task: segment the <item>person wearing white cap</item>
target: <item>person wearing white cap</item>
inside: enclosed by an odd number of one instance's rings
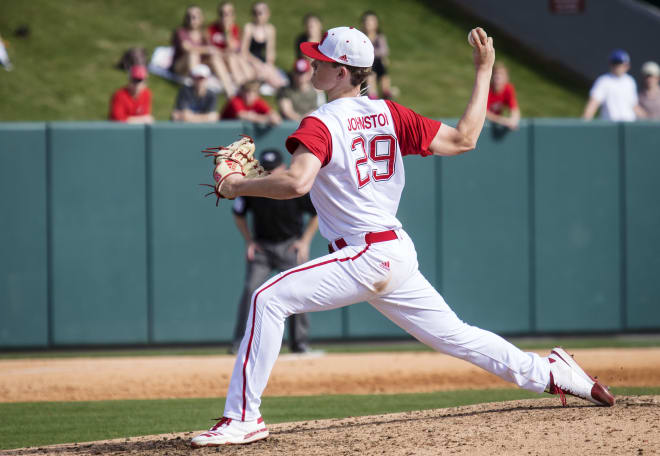
[[[374,59],[373,47],[369,39],[356,28],[338,27],[329,30],[319,43],[301,43],[302,52],[313,59],[313,86],[326,92],[329,101],[304,119],[285,144],[293,159],[288,169],[261,178],[247,179],[237,174],[228,176],[216,190],[225,197],[255,196],[288,200],[309,193],[318,216],[320,233],[329,241],[329,254],[274,276],[253,294],[245,335],[241,343],[228,391],[223,416],[211,429],[192,439],[191,446],[198,447],[250,442],[268,437],[268,430],[259,411],[262,394],[280,350],[285,320],[291,314],[335,309],[364,300],[419,340],[437,350],[468,361],[523,388],[540,393],[547,391],[562,396],[569,394],[603,405],[613,405],[614,397],[598,382],[593,380],[560,348],[554,349],[548,357],[523,352],[499,336],[462,322],[419,270],[415,246],[396,215],[405,180],[403,155],[454,156],[475,148],[485,120],[488,93],[495,53],[492,40],[481,27],[471,31],[475,77],[472,95],[456,128],[422,116],[390,100],[373,100],[360,95],[360,85],[368,75]]]
[[[217,122],[219,115],[217,108],[217,94],[207,88],[207,82],[211,72],[208,66],[204,64],[198,64],[192,68],[190,75],[193,81],[192,87],[183,85],[179,90],[171,117],[173,121],[196,123]]]
[[[648,61],[642,66],[641,71],[643,79],[642,88],[639,94],[639,105],[645,112],[646,118],[654,120],[660,120],[660,87],[659,83],[660,79],[660,67],[656,62]]]

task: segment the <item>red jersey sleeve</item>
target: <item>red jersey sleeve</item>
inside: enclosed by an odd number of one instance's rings
[[[386,100],[393,119],[395,131],[398,139],[401,152],[403,156],[411,154],[415,154],[425,156],[432,155],[429,146],[440,128],[441,122],[422,116],[415,112],[393,101]]]
[[[292,155],[301,143],[303,145],[320,160],[323,166],[327,165],[330,161],[332,154],[332,139],[329,131],[323,122],[317,118],[313,117],[305,117],[296,131],[288,137],[285,143],[287,149]]]

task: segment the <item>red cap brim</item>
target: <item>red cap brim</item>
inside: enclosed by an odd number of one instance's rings
[[[302,42],[300,45],[300,49],[303,54],[313,59],[318,60],[330,62],[335,62],[334,60],[328,57],[319,51],[318,47],[320,43],[314,42]]]

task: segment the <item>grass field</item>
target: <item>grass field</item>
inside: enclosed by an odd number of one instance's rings
[[[126,75],[112,67],[128,47],[143,46],[150,54],[156,46],[168,44],[172,30],[180,24],[186,4],[172,0],[133,2],[129,0],[63,0],[58,2],[31,0],[27,2],[3,2],[0,17],[0,34],[8,44],[8,50],[15,68],[11,73],[0,70],[0,121],[81,120],[101,120],[106,118],[110,93],[125,83]],[[391,49],[391,72],[393,83],[401,89],[399,101],[431,117],[459,117],[471,91],[473,70],[466,32],[476,24],[455,14],[451,7],[436,2],[392,0],[383,0],[376,6]],[[543,67],[529,60],[515,44],[500,42],[495,32],[497,59],[508,64],[517,89],[523,117],[575,117],[580,115],[586,99],[587,88],[583,83],[566,80],[553,67]],[[300,32],[302,15],[309,11],[320,14],[326,27],[358,24],[359,14],[375,5],[367,0],[338,0],[331,2],[316,0],[270,1],[273,22],[278,28],[278,66],[287,69],[293,64],[293,38]],[[149,83],[154,93],[153,110],[157,120],[167,120],[177,91],[177,86],[153,76]],[[199,0],[208,22],[215,19],[216,0]],[[236,2],[238,23],[243,25],[249,18],[249,2]],[[32,33],[26,38],[15,37],[12,32],[25,23]]]
[[[224,397],[216,400],[200,399],[145,400],[121,401],[8,403],[0,404],[0,449],[5,449],[54,444],[80,442],[175,432],[196,431],[210,427],[212,418],[221,415],[224,403]],[[472,390],[415,394],[375,395],[342,395],[291,397],[264,397],[261,409],[266,423],[273,423],[372,415],[417,410],[433,409],[481,403],[536,398],[541,396],[523,390],[503,389],[482,391]],[[616,395],[637,395],[660,394],[660,388],[612,388]]]
[[[107,401],[0,403],[0,449],[89,441],[176,432],[195,431],[209,427],[212,418],[221,415],[225,398],[209,399],[122,400]],[[333,395],[294,397],[264,397],[261,410],[266,421],[272,423],[360,416],[460,406],[485,402],[496,402],[540,397],[534,393],[513,389],[490,389],[486,390],[467,390],[409,394],[351,395]],[[204,355],[225,354],[225,349],[221,347],[162,348],[156,349],[60,350],[33,352],[0,352],[1,359],[60,357],[147,356],[176,355]],[[559,344],[572,349],[585,348],[660,347],[660,338],[650,335],[615,337],[582,337],[511,339],[514,343],[524,349],[545,349]],[[391,341],[379,343],[371,342],[348,344],[317,344],[315,348],[334,353],[413,351],[428,350],[425,346],[413,341]],[[611,388],[616,395],[637,395],[660,394],[659,386],[648,388]]]

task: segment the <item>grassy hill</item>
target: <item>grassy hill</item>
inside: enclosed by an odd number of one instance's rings
[[[172,30],[180,24],[187,3],[170,0],[150,0],[139,2],[128,0],[29,0],[24,2],[4,1],[0,3],[0,34],[8,44],[8,50],[15,68],[11,73],[0,69],[0,121],[75,120],[101,120],[106,118],[110,94],[126,82],[126,75],[112,67],[128,47],[145,46],[149,55],[156,46],[168,44]],[[293,38],[302,30],[302,15],[311,11],[320,15],[326,28],[342,25],[358,25],[359,16],[365,9],[375,9],[381,17],[381,25],[388,38],[391,52],[391,73],[393,84],[402,91],[398,100],[423,114],[434,117],[459,117],[472,88],[473,72],[470,49],[466,41],[467,31],[474,25],[467,20],[446,14],[448,6],[432,7],[433,2],[384,0],[377,3],[364,0],[336,0],[332,2],[317,0],[270,1],[273,22],[278,28],[278,65],[288,70],[293,63]],[[517,89],[522,112],[524,117],[572,117],[580,115],[586,99],[586,90],[578,85],[560,81],[552,69],[531,67],[512,45],[502,45],[494,35],[498,59],[508,64],[513,81]],[[159,120],[167,120],[177,91],[176,86],[153,75],[148,82],[154,93],[154,115]],[[249,20],[250,2],[235,2],[239,25]],[[213,0],[199,0],[208,22],[215,19],[217,2]],[[22,24],[28,25],[31,32],[27,38],[14,37],[13,31]]]

